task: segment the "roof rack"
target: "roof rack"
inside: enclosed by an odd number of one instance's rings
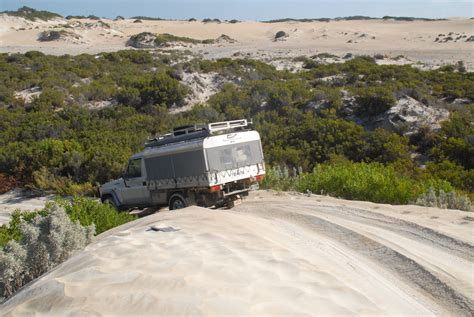
[[[219,131],[227,130],[245,127],[248,126],[249,122],[248,123],[246,119],[242,119],[240,120],[226,121],[207,124],[207,130],[211,133]]]
[[[205,124],[207,125],[200,124],[183,126],[174,128],[171,132],[157,137],[152,138],[145,142],[145,148],[150,148],[155,147],[202,138],[206,137],[210,135],[221,131],[225,131],[244,128],[248,126],[252,122],[248,122],[245,118],[240,120],[227,121]]]

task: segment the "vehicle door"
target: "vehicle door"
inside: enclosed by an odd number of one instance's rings
[[[124,186],[121,191],[121,195],[122,203],[126,205],[133,206],[140,206],[149,205],[151,201],[150,193],[147,186],[145,169],[143,160],[142,158],[130,159],[126,172],[123,177],[124,181]]]

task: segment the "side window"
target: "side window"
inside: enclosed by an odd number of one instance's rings
[[[142,173],[141,172],[141,159],[133,159],[135,160],[130,160],[129,163],[126,174],[127,178],[136,178],[141,177]]]

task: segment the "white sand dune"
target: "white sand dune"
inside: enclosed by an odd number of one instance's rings
[[[300,22],[266,23],[248,21],[234,24],[226,23],[210,23],[179,21],[145,21],[136,24],[130,19],[119,21],[103,19],[110,27],[84,27],[84,23],[98,23],[93,20],[58,20],[47,22],[31,22],[23,19],[0,15],[0,52],[25,52],[31,50],[37,50],[56,55],[69,54],[94,53],[124,49],[129,36],[142,32],[165,33],[199,39],[214,39],[225,33],[238,43],[220,43],[212,45],[193,45],[180,49],[189,49],[196,53],[203,53],[206,58],[230,57],[237,52],[256,58],[264,59],[267,53],[269,58],[280,57],[290,57],[328,52],[342,55],[348,52],[356,54],[374,54],[379,53],[394,57],[404,55],[410,59],[434,65],[455,62],[462,59],[470,70],[474,68],[474,42],[466,42],[467,38],[474,35],[474,19],[457,19],[442,21],[422,21],[404,22],[387,20],[335,21],[327,22]],[[67,22],[71,25],[66,30],[74,32],[82,37],[80,43],[60,41],[52,42],[37,42],[38,35],[41,31],[62,28]],[[275,34],[279,31],[284,31],[290,36],[284,41],[273,42]],[[434,42],[441,33],[445,39],[451,32],[452,40],[445,43]]]
[[[240,206],[229,211],[193,207],[173,212],[165,211],[146,217],[103,234],[87,248],[38,280],[27,286],[4,304],[2,310],[5,316],[37,314],[42,315],[223,315],[421,315],[441,314],[469,315],[473,308],[473,253],[472,238],[473,222],[466,212],[409,206],[389,206],[358,202],[356,206],[346,207],[347,202],[319,196],[309,198],[299,195],[277,195],[267,192],[257,192]]]

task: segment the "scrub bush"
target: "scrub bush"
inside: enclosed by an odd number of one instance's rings
[[[95,229],[93,225],[85,227],[81,226],[78,221],[72,222],[69,218],[64,209],[56,205],[51,207],[46,216],[36,215],[30,222],[21,222],[20,227],[21,241],[10,240],[0,253],[0,275],[2,279],[0,282],[0,291],[4,297],[10,297],[24,285],[45,273],[66,260],[76,251],[84,248],[87,244],[91,242]]]
[[[446,209],[457,209],[467,211],[472,211],[472,204],[470,200],[467,196],[463,195],[459,195],[454,192],[450,192],[446,193],[443,189],[440,189],[437,194],[434,188],[430,187],[428,191],[417,198],[416,203],[417,205],[429,207],[436,207]]]
[[[396,101],[393,93],[390,89],[382,87],[371,87],[358,90],[356,101],[358,105],[357,114],[362,115],[375,116],[382,113],[386,111],[395,105]]]
[[[99,234],[110,229],[126,223],[136,219],[136,216],[125,213],[120,213],[108,204],[103,204],[98,201],[89,198],[79,197],[75,197],[70,201],[63,199],[58,199],[58,204],[63,207],[72,221],[79,221],[81,225],[85,226],[94,225],[96,230],[96,234]]]
[[[265,178],[261,185],[262,188],[278,190],[283,191],[290,191],[297,190],[300,178],[299,175],[302,172],[300,167],[299,171],[293,168],[291,176],[289,170],[286,166],[282,168],[279,166],[268,168],[266,172]]]
[[[299,170],[293,169],[292,173],[286,168],[275,167],[267,170],[266,178],[262,184],[262,188],[269,188],[279,190],[295,190],[306,193],[327,194],[331,196],[354,200],[364,200],[378,203],[401,204],[406,204],[414,201],[431,187],[441,192],[452,192],[453,188],[448,182],[435,179],[425,179],[417,180],[397,173],[395,167],[391,165],[386,166],[380,163],[354,163],[350,161],[340,159],[329,163],[317,164],[312,173],[303,173]]]
[[[282,31],[278,31],[275,35],[275,40],[286,37],[288,36],[286,32]]]
[[[447,182],[434,179],[418,180],[397,173],[394,167],[390,165],[386,166],[380,163],[355,163],[347,161],[325,164],[318,164],[312,173],[302,175],[299,185],[299,190],[303,192],[309,190],[315,193],[323,192],[332,196],[355,200],[364,200],[378,203],[401,204],[407,204],[413,201],[420,195],[428,190],[431,186],[437,189],[442,189],[446,191],[453,191],[453,187]]]

